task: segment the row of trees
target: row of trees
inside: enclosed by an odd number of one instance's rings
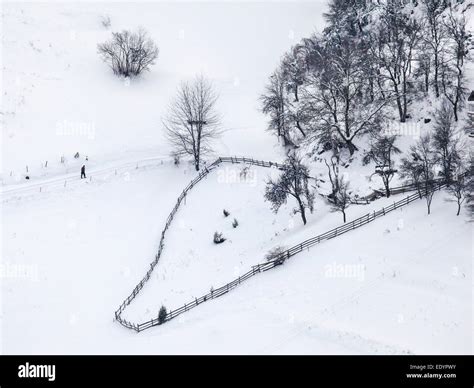
[[[326,18],[328,26],[321,35],[315,35],[303,40],[284,55],[279,66],[270,77],[264,93],[261,98],[262,111],[269,116],[269,129],[281,139],[284,145],[297,144],[304,140],[318,147],[337,149],[345,147],[353,154],[357,149],[357,139],[365,133],[379,132],[388,107],[397,107],[399,122],[405,122],[409,116],[409,108],[413,101],[430,93],[448,100],[456,122],[466,94],[464,68],[468,53],[469,36],[464,15],[451,7],[451,3],[443,0],[423,0],[415,5],[399,1],[384,2],[331,0]]]

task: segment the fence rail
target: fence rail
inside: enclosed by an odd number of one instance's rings
[[[120,316],[127,306],[134,300],[145,284],[150,278],[152,273],[160,258],[163,250],[166,232],[170,226],[178,209],[190,190],[213,170],[222,163],[241,164],[243,163],[267,168],[274,167],[280,169],[285,169],[286,165],[276,162],[259,160],[251,158],[241,157],[219,157],[212,163],[204,167],[199,173],[183,190],[177,199],[176,203],[168,217],[161,235],[158,251],[148,270],[145,275],[128,296],[121,304],[115,312],[115,319],[124,326],[133,330],[140,331],[144,328],[150,327],[156,325],[157,320],[152,320],[143,324],[138,324],[130,322]],[[203,299],[200,303],[208,299],[204,297],[196,300],[188,305],[168,313],[167,320],[172,318],[187,310],[196,306],[199,299]],[[228,291],[230,286],[223,292],[223,287],[213,292],[219,296]]]
[[[174,310],[168,311],[166,317],[161,321],[157,318],[141,323],[129,322],[121,317],[122,313],[138,294],[150,277],[161,256],[164,246],[165,235],[175,215],[188,192],[214,169],[222,163],[230,163],[235,164],[242,163],[265,167],[275,167],[279,169],[286,169],[285,164],[242,157],[220,157],[207,166],[187,185],[178,198],[176,204],[168,217],[164,228],[162,232],[158,251],[146,274],[115,312],[115,319],[124,326],[139,332],[168,321],[206,301],[214,299],[227,293],[245,281],[260,273],[274,268],[282,264],[291,257],[323,241],[334,238],[371,222],[378,218],[383,216],[422,197],[419,192],[413,194],[378,211],[374,211],[317,236],[308,239],[290,248],[278,255],[275,259],[255,265],[249,271],[230,282],[216,289],[212,289],[209,293],[193,300]],[[392,189],[392,193],[401,193],[418,189],[414,184]],[[439,190],[446,184],[444,182],[436,181],[432,187],[432,191]]]

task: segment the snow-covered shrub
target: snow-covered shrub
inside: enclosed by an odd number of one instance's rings
[[[236,228],[239,224],[236,218],[235,217],[232,223],[233,228]]]
[[[125,29],[121,32],[113,32],[111,41],[98,44],[98,52],[102,58],[112,69],[114,74],[127,77],[136,76],[146,70],[153,64],[158,56],[159,50],[155,43],[148,36],[147,31],[140,29],[136,32],[131,32]]]
[[[158,320],[159,324],[161,324],[165,322],[167,315],[167,311],[166,307],[162,305],[159,311],[158,316]]]
[[[228,217],[230,214],[230,212],[225,209],[223,209],[223,213],[225,217]]]
[[[213,240],[215,244],[219,244],[224,242],[226,239],[227,238],[223,237],[222,233],[216,232],[214,234]]]
[[[278,246],[274,248],[268,251],[269,252],[265,255],[265,259],[268,261],[279,261],[279,264],[281,264],[285,261],[286,257],[286,250],[283,246]]]
[[[246,179],[250,168],[251,167],[247,166],[242,168],[239,174],[241,179]]]
[[[111,21],[110,16],[106,15],[102,15],[100,19],[101,25],[106,29],[110,28],[111,24]]]
[[[174,165],[179,166],[180,164],[180,157],[179,153],[176,153],[176,152],[172,154]]]

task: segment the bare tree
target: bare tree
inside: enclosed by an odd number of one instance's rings
[[[324,159],[324,161],[328,169],[328,174],[329,180],[331,184],[331,193],[328,197],[334,201],[339,190],[339,185],[340,181],[339,176],[339,158],[335,155],[333,155],[330,160],[330,164],[328,163],[326,159]]]
[[[424,13],[426,17],[426,24],[424,27],[424,32],[423,39],[429,51],[430,56],[432,59],[433,75],[433,79],[432,83],[435,91],[436,97],[440,97],[440,70],[444,61],[446,38],[447,33],[446,28],[443,22],[443,12],[446,8],[446,0],[422,0]]]
[[[136,33],[125,30],[121,32],[113,32],[111,40],[104,43],[98,44],[98,51],[102,58],[112,69],[115,74],[127,77],[132,76],[136,76],[144,71],[149,70],[150,66],[153,65],[158,56],[159,51],[157,46],[148,36],[147,32],[143,29],[139,29]]]
[[[191,155],[194,159],[195,171],[199,171],[202,156],[211,151],[212,141],[221,135],[219,115],[215,112],[215,106],[217,99],[217,95],[214,90],[212,85],[204,76],[199,76],[192,82],[183,82],[178,89],[177,94],[170,106],[168,112],[163,121],[167,137],[173,148],[174,155]]]
[[[285,146],[293,144],[290,138],[290,122],[288,102],[286,90],[285,78],[281,69],[277,69],[270,77],[264,93],[260,98],[262,106],[262,113],[270,115],[268,130],[275,132],[279,140],[282,139],[284,147]]]
[[[305,109],[310,113],[313,118],[312,126],[313,134],[320,144],[339,144],[347,147],[351,155],[358,149],[355,143],[356,139],[364,134],[378,129],[382,115],[382,110],[388,102],[374,96],[366,99],[364,92],[367,85],[365,61],[367,57],[365,49],[357,45],[346,37],[335,36],[320,55],[320,69],[309,74],[303,92]]]
[[[406,122],[408,106],[412,92],[409,88],[412,80],[413,72],[412,70],[416,52],[416,48],[421,38],[421,25],[416,19],[405,14],[403,8],[401,8],[397,2],[387,2],[380,16],[380,22],[377,28],[373,32],[369,33],[369,49],[372,55],[376,60],[381,70],[380,76],[390,88],[394,95],[399,114],[400,122]]]
[[[452,176],[454,167],[459,161],[460,156],[457,148],[458,144],[458,140],[456,137],[456,129],[454,119],[454,114],[448,102],[444,101],[440,108],[436,111],[435,116],[433,139],[433,145],[438,161],[442,168],[441,173],[447,184],[449,186],[452,181]]]
[[[455,179],[452,182],[448,188],[448,192],[454,197],[457,203],[457,216],[461,215],[460,214],[461,206],[465,200],[469,193],[469,182],[470,184],[469,178],[466,173],[467,173],[467,169],[464,163],[461,162],[456,165]]]
[[[310,178],[308,167],[303,164],[301,158],[295,153],[290,153],[285,162],[286,166],[285,170],[277,180],[270,179],[267,183],[264,196],[267,201],[271,202],[273,210],[276,214],[282,205],[286,203],[289,196],[293,197],[298,202],[298,207],[293,210],[295,214],[299,212],[305,225],[307,222],[305,210],[308,209],[313,212],[314,194],[310,189],[308,183]]]
[[[458,121],[458,112],[462,107],[464,102],[464,98],[466,94],[465,82],[465,78],[463,70],[464,62],[468,55],[469,33],[467,29],[467,23],[464,16],[456,16],[451,10],[445,23],[450,43],[448,51],[448,59],[442,69],[442,83],[444,95],[451,104],[453,110],[455,121]]]
[[[424,196],[426,200],[428,214],[430,214],[431,204],[435,189],[436,189],[436,184],[434,179],[435,175],[436,156],[432,146],[432,140],[430,135],[426,135],[421,137],[415,145],[410,148],[411,157],[402,159],[402,176],[405,176],[416,182],[420,196]]]
[[[391,196],[390,187],[390,183],[392,179],[397,171],[394,167],[393,155],[401,153],[400,149],[395,146],[396,136],[376,135],[372,142],[369,150],[363,158],[364,163],[376,162],[375,173],[373,174],[380,176],[383,182],[387,198]]]
[[[346,223],[346,215],[345,210],[349,207],[351,199],[349,188],[349,182],[347,181],[342,176],[337,178],[338,180],[337,191],[334,196],[334,201],[331,205],[332,211],[338,211],[342,213],[343,217],[343,222]]]

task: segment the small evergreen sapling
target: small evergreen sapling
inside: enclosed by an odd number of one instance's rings
[[[162,305],[159,311],[158,318],[158,320],[159,324],[163,324],[165,322],[167,315],[167,311],[166,307]]]

